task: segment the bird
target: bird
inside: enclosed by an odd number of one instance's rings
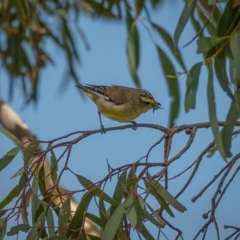
[[[162,108],[160,103],[154,100],[153,96],[149,92],[145,90],[116,85],[108,86],[103,86],[87,84],[83,85],[77,83],[76,87],[80,89],[94,102],[98,109],[98,113],[100,122],[100,133],[107,133],[102,123],[101,114],[113,120],[120,122],[132,122],[132,129],[137,130],[137,123],[133,120],[142,114],[146,112],[151,109],[153,109],[153,114],[156,109]]]

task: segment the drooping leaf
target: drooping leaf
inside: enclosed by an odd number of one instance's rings
[[[158,54],[162,68],[164,72],[166,81],[168,87],[169,93],[172,98],[173,99],[171,103],[170,114],[169,127],[173,127],[175,121],[178,116],[180,108],[180,94],[179,87],[177,79],[177,77],[173,78],[170,76],[176,76],[176,72],[172,63],[168,57],[165,53],[161,48],[157,47],[158,53]]]
[[[236,121],[240,116],[240,112],[237,108],[236,103],[235,101],[232,101],[226,120],[226,124],[223,128],[221,132],[222,141],[224,149],[224,151],[228,157],[232,155],[230,151],[231,149],[232,137],[232,133],[234,129]]]
[[[190,16],[191,16],[194,9],[197,3],[197,0],[186,0],[185,3],[185,5],[180,17],[180,20],[179,18],[178,23],[174,33],[174,44],[176,50],[177,48],[179,39],[182,32]]]
[[[135,201],[136,200],[134,195],[133,194],[126,200],[125,205],[125,212],[130,223],[133,229],[134,228],[135,230],[138,220],[138,214],[136,210]]]
[[[79,230],[80,232],[79,226],[82,226],[83,219],[84,215],[84,211],[85,212],[93,197],[96,195],[96,190],[98,189],[91,189],[85,194],[83,196],[71,220],[69,225],[68,230],[65,236],[68,238],[71,236],[72,237],[78,236]]]
[[[136,24],[136,23],[129,12],[128,10],[127,13],[127,18],[128,34],[127,49],[128,63],[131,75],[133,79],[136,86],[140,88],[141,87],[137,72],[138,68],[140,55],[139,38],[138,30]]]
[[[54,219],[53,214],[50,208],[48,208],[47,211],[46,219],[47,225],[47,229],[50,237],[52,236],[56,236],[55,235]]]
[[[233,95],[230,89],[229,84],[230,84],[228,78],[226,71],[226,57],[222,55],[218,55],[215,59],[214,64],[215,71],[217,78],[217,79],[219,83],[222,88],[233,101]]]
[[[20,146],[21,145],[21,141],[11,133],[7,130],[3,128],[0,127],[0,132],[1,132],[7,137],[17,144],[18,145]]]
[[[126,182],[127,170],[125,170],[120,176],[116,185],[116,187],[114,191],[113,198],[115,200],[120,204],[123,198],[123,193],[125,188]],[[112,205],[110,211],[110,216],[112,215],[116,208],[117,207]]]
[[[8,166],[18,153],[21,149],[21,147],[19,146],[17,147],[16,147],[12,149],[5,155],[0,159],[0,172],[7,166]]]
[[[187,210],[184,206],[169,193],[164,187],[149,175],[147,177],[149,181],[150,184],[156,189],[157,193],[163,197],[167,202],[177,210],[181,212],[183,212]]]
[[[61,207],[58,219],[58,224],[59,228],[58,233],[59,231],[59,235],[65,236],[66,230],[68,225],[70,221],[71,208],[70,207],[70,198],[68,198],[62,205],[62,207]]]
[[[202,64],[203,63],[196,63],[191,69],[188,75],[187,80],[187,86],[185,98],[185,111],[187,112],[191,109],[195,109],[196,101],[196,94],[198,87],[198,83],[199,79],[200,71]]]
[[[51,177],[53,182],[54,182],[58,179],[57,178],[58,164],[56,158],[56,157],[53,151],[51,149],[51,154],[50,158],[51,164]]]
[[[237,87],[239,80],[240,82],[240,53],[239,55],[240,49],[240,30],[236,31],[231,38],[230,44],[231,50],[233,57],[232,62],[234,70],[234,72],[232,81]]]
[[[95,189],[98,188],[93,182],[83,176],[76,174],[76,176],[80,184],[84,187],[89,190],[93,188]],[[120,204],[115,200],[113,199],[103,191],[99,188],[96,192],[96,195],[100,198],[101,198],[105,201],[111,204],[112,205],[118,206]]]
[[[215,96],[214,92],[213,81],[212,65],[210,62],[208,68],[209,66],[208,83],[207,90],[209,113],[210,123],[213,133],[216,145],[217,145],[218,149],[220,152],[225,161],[226,157],[228,157],[225,152],[224,147],[223,149],[222,139],[218,128],[218,124],[216,111]]]
[[[223,39],[222,37],[202,37],[197,40],[198,47],[197,49],[197,53],[206,53],[215,46],[219,44]]]
[[[104,229],[106,225],[109,218],[108,214],[107,214],[104,202],[102,198],[100,198],[99,201],[99,213],[101,224],[101,228]]]
[[[122,220],[122,217],[124,213],[125,207],[125,202],[123,202],[117,207],[109,219],[103,231],[102,236],[101,234],[102,239],[106,240],[110,240],[114,239],[114,237],[120,224]]]
[[[27,224],[21,224],[17,225],[13,227],[12,226],[10,230],[7,234],[7,236],[12,236],[16,234],[19,234],[19,231],[24,232],[28,232],[28,231],[31,227]]]
[[[14,199],[17,195],[18,185],[16,185],[9,193],[0,203],[0,210],[2,209]]]
[[[144,238],[144,239],[151,240],[155,240],[155,239],[148,230],[145,226],[144,223],[141,231],[139,231]]]
[[[177,49],[177,51],[174,49],[174,43],[172,38],[170,34],[164,29],[162,27],[152,23],[153,28],[157,31],[161,38],[165,43],[168,47],[171,52],[176,58],[176,59],[180,65],[183,69],[185,71],[187,71],[182,57],[180,52],[177,46],[175,46]]]
[[[145,179],[144,183],[147,189],[151,195],[153,195],[160,205],[161,206],[162,206],[171,217],[175,217],[172,211],[168,205],[166,201],[156,190],[155,186],[154,186],[151,184],[146,180]]]
[[[0,240],[4,240],[5,238],[7,227],[7,218],[3,217],[5,218],[1,218],[0,221]]]

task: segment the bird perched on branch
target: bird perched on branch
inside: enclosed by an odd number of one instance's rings
[[[101,128],[100,129],[101,133],[105,133],[106,131],[103,126],[101,118],[101,114],[113,120],[120,122],[132,122],[132,129],[137,130],[137,123],[133,120],[142,114],[146,112],[151,109],[153,109],[153,112],[158,109],[161,108],[161,104],[155,101],[152,95],[147,91],[142,89],[138,89],[115,85],[111,86],[98,86],[89,84],[85,85],[78,84],[76,87],[80,88],[96,105],[98,109],[98,113],[100,121]]]

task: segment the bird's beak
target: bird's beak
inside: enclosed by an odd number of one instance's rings
[[[159,109],[163,109],[161,106],[161,104],[157,102],[155,102],[153,106],[153,114],[155,110]]]

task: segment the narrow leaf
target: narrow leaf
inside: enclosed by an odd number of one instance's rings
[[[51,177],[53,182],[54,182],[58,179],[57,178],[58,164],[56,158],[56,157],[53,151],[51,149],[51,154],[50,158],[51,164]]]
[[[182,57],[180,52],[177,46],[176,45],[177,51],[175,51],[174,47],[174,43],[172,38],[170,34],[164,29],[161,27],[157,25],[152,23],[153,28],[157,31],[161,38],[165,43],[168,47],[169,49],[175,57],[180,65],[184,70],[185,71],[187,71]]]
[[[221,137],[222,137],[222,141],[224,149],[225,152],[227,156],[231,156],[232,155],[230,151],[231,149],[232,137],[232,133],[234,129],[236,121],[240,117],[239,112],[237,108],[236,103],[235,101],[232,101],[229,111],[227,115],[226,121],[226,125],[223,127]]]
[[[5,198],[1,201],[0,206],[0,210],[2,209],[14,199],[17,195],[17,193],[18,185],[14,187]]]
[[[191,109],[195,109],[196,101],[196,91],[197,93],[199,79],[200,71],[202,64],[203,63],[196,63],[191,69],[188,75],[187,80],[187,89],[185,97],[185,111],[187,112]]]
[[[178,116],[180,107],[180,94],[179,87],[178,83],[177,78],[172,78],[168,76],[172,76],[176,75],[176,72],[170,60],[163,50],[161,48],[157,47],[159,59],[163,70],[165,75],[166,82],[168,87],[169,93],[173,100],[172,101],[170,110],[170,114],[169,127],[173,127],[175,121]]]
[[[160,184],[154,179],[149,176],[148,177],[149,181],[151,185],[155,187],[156,190],[165,200],[177,210],[181,212],[183,212],[187,210],[182,204],[178,201]]]
[[[139,231],[144,238],[144,239],[151,240],[155,240],[155,239],[150,233],[145,226],[144,224],[141,231]]]
[[[136,228],[137,223],[138,219],[138,214],[136,210],[135,203],[135,197],[136,196],[132,195],[126,200],[125,205],[125,210],[127,217],[128,218],[130,223],[132,227],[132,228]]]
[[[127,171],[125,170],[120,176],[116,185],[116,187],[114,191],[113,198],[115,200],[119,203],[121,203],[121,202],[123,198],[123,194],[125,187],[126,183],[126,179]],[[110,210],[110,214],[111,216],[114,211],[115,211],[116,208],[117,207],[112,205]]]
[[[186,0],[185,3],[185,5],[180,17],[180,19],[178,21],[177,27],[176,27],[174,35],[174,44],[176,50],[177,48],[178,42],[181,34],[189,18],[192,14],[194,10],[196,3],[197,5],[197,0]]]
[[[128,34],[127,49],[128,61],[129,69],[135,84],[138,87],[140,87],[140,82],[137,73],[137,68],[138,70],[140,52],[139,45],[139,37],[138,30],[136,26],[136,23],[129,12],[128,10],[127,12],[127,16]]]
[[[76,176],[80,184],[84,187],[89,190],[93,188],[95,189],[98,188],[95,184],[88,179],[80,175],[76,174]],[[112,205],[117,206],[120,204],[115,200],[113,199],[103,191],[99,188],[96,192],[96,195],[100,198],[101,198],[105,201],[111,204]]]
[[[125,208],[125,202],[124,202],[119,205],[109,219],[103,231],[101,238],[105,240],[110,240],[114,239],[115,233],[116,233],[118,228],[120,224],[121,223]]]
[[[68,228],[69,229],[66,234],[66,238],[67,236],[69,238],[72,234],[72,238],[73,237],[78,234],[79,230],[80,232],[79,226],[82,226],[83,219],[84,215],[84,213],[86,210],[92,199],[96,194],[96,189],[94,189],[89,191],[82,197],[82,198],[73,216]],[[77,230],[78,228],[78,231],[74,231]]]
[[[209,113],[210,123],[213,133],[215,141],[219,151],[224,159],[225,160],[227,156],[224,150],[221,137],[218,128],[218,124],[216,110],[215,97],[213,83],[213,79],[212,66],[210,62],[209,67],[208,82],[207,91],[208,101],[209,109],[208,107]]]
[[[18,225],[13,227],[12,226],[10,230],[7,234],[7,236],[12,236],[19,233],[19,231],[27,233],[30,228],[31,227],[27,224],[20,224]]]
[[[21,145],[21,141],[11,133],[7,130],[3,128],[0,127],[0,132],[1,132],[7,137],[17,144],[17,145]]]
[[[55,232],[54,221],[53,214],[50,208],[48,208],[47,213],[46,219],[47,223],[47,229],[50,237],[51,236],[55,236]]]
[[[198,47],[197,49],[197,53],[206,53],[213,47],[220,43],[223,39],[224,38],[218,37],[202,37],[197,40]]]
[[[0,172],[7,166],[8,166],[18,153],[21,148],[19,145],[18,147],[16,147],[12,149],[5,155],[0,159]]]
[[[231,99],[234,100],[233,95],[229,86],[229,82],[228,77],[226,71],[226,57],[224,56],[218,56],[215,58],[214,65],[215,71],[217,78],[217,79],[219,83],[222,88]]]
[[[0,220],[0,240],[4,240],[5,238],[7,227],[7,218],[3,218],[1,219]]]
[[[70,210],[71,212],[70,205],[70,198],[68,198],[63,204],[60,210],[58,221],[59,230],[59,234],[63,236],[65,235],[66,230],[69,223],[70,217]]]

